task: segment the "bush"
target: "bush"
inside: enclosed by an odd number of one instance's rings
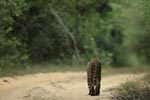
[[[146,75],[143,79],[144,80],[136,81],[130,81],[123,84],[122,85],[119,89],[118,89],[113,93],[117,96],[111,98],[113,99],[111,100],[150,100],[150,86],[149,79],[150,75]]]
[[[0,3],[0,19],[1,17],[0,24],[0,71],[2,71],[7,68],[5,67],[12,66],[10,67],[18,65],[17,64],[25,62],[28,58],[28,55],[26,53],[25,44],[21,42],[20,38],[19,38],[15,35],[13,35],[17,33],[12,33],[12,31],[14,31],[13,25],[14,27],[16,23],[16,20],[15,20],[17,17],[22,16],[23,12],[26,10],[26,5],[25,0],[7,0],[5,1],[1,0]],[[21,34],[21,33],[22,32],[18,33]]]

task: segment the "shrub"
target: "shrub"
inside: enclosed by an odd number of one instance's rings
[[[116,96],[112,97],[112,100],[150,100],[150,88],[149,77],[150,75],[146,75],[142,80],[138,81],[130,81],[123,84],[122,84],[120,88],[115,90],[114,95]]]

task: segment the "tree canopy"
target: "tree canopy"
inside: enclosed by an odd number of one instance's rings
[[[2,69],[8,66],[13,66],[17,64],[30,63],[39,63],[44,61],[52,63],[85,63],[92,57],[99,57],[104,65],[119,66],[124,66],[140,64],[149,64],[150,56],[150,15],[150,1],[148,0],[107,0],[42,0],[1,0],[0,3],[0,68]]]

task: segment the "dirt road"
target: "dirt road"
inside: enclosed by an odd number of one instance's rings
[[[84,72],[72,72],[60,73],[56,72],[58,73],[51,73],[45,74],[39,73],[41,74],[28,75],[24,76],[8,77],[0,78],[0,100],[109,100],[110,96],[111,96],[110,89],[115,87],[128,80],[131,80],[140,78],[144,75],[142,74],[139,75],[127,74],[107,76],[102,77],[101,88],[101,95],[92,97],[87,95],[88,93],[88,91],[86,79],[86,73]]]

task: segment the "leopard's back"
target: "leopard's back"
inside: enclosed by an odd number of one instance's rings
[[[89,90],[89,91],[95,86],[100,83],[101,77],[101,63],[97,58],[93,58],[93,60],[92,58],[88,64],[87,69],[87,79]]]

